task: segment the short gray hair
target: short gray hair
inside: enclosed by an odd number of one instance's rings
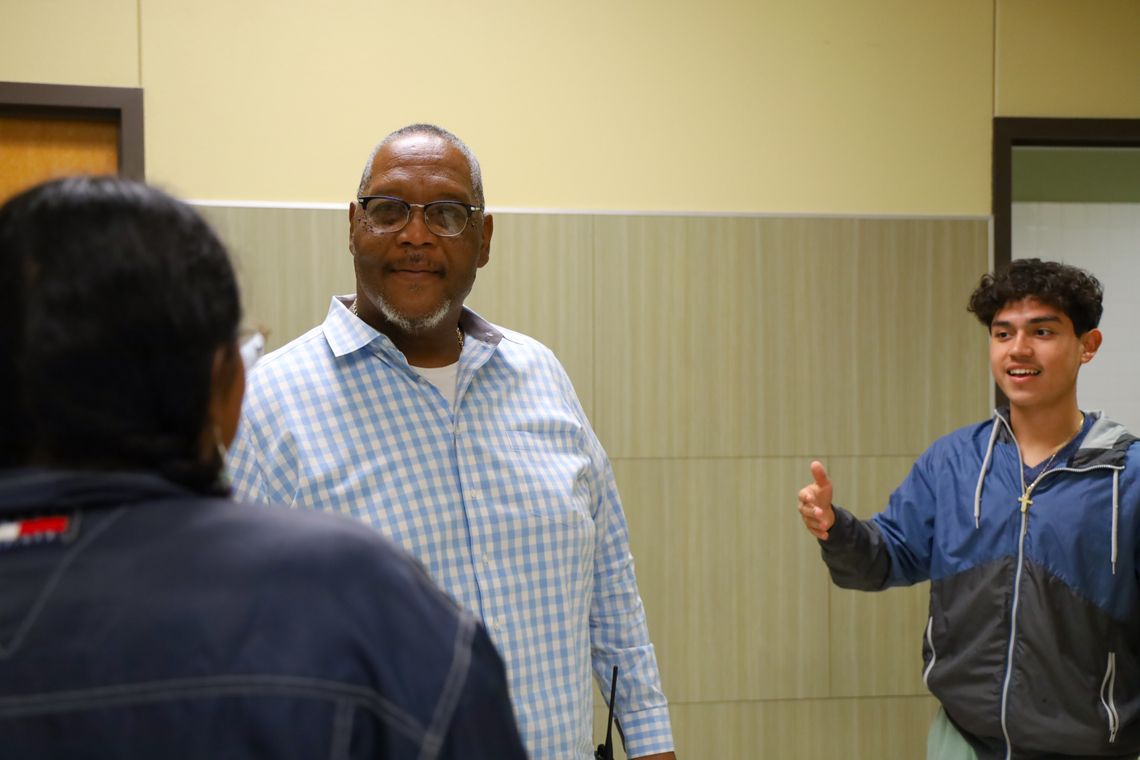
[[[465,158],[469,166],[474,205],[484,207],[484,195],[479,161],[469,147],[453,133],[437,125],[426,123],[416,123],[401,128],[389,134],[373,148],[367,159],[358,188],[358,195],[364,194],[371,180],[373,164],[377,155],[385,146],[402,137],[417,134],[427,134],[443,139],[457,149]]]

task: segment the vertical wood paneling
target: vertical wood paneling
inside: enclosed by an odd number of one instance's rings
[[[649,218],[598,218],[597,255],[608,264],[597,272],[597,429],[614,457],[786,456],[817,453],[898,455],[920,451],[931,439],[978,415],[977,398],[986,392],[984,333],[964,310],[965,300],[987,263],[987,235],[983,222],[885,220]]]
[[[834,589],[795,508],[796,491],[807,481],[810,457],[825,458],[837,486],[837,501],[866,517],[881,508],[914,459],[936,436],[987,415],[988,387],[984,331],[964,309],[967,296],[988,263],[988,234],[982,221],[563,216],[497,214],[491,261],[480,273],[469,304],[489,319],[542,340],[562,358],[612,459],[628,517],[639,582],[672,710],[680,757],[921,758],[934,703],[921,686],[921,637],[927,605],[925,586],[868,595]],[[273,328],[272,347],[320,323],[332,294],[354,290],[344,211],[203,208],[234,251],[249,321]],[[597,699],[595,738],[602,736],[605,713]]]
[[[592,414],[594,372],[593,357],[593,218],[589,216],[522,214],[496,214],[490,261],[479,273],[468,304],[490,321],[525,333],[543,342],[554,351],[568,372],[587,414]]]
[[[911,760],[924,757],[928,724],[937,704],[929,697],[904,697],[888,699],[850,699],[680,705],[675,708],[675,727],[681,738],[678,742],[678,757],[753,759],[786,758],[800,760],[833,760],[837,758],[862,758],[878,760]]]
[[[719,702],[674,704],[671,708],[678,757],[717,760],[827,760],[858,758],[868,760],[920,760],[926,756],[926,737],[929,723],[937,709],[937,702],[929,696],[911,697],[747,702]],[[603,703],[599,699],[595,709],[595,740],[603,739],[606,714]],[[627,759],[615,732],[615,759]]]
[[[830,697],[850,697],[921,695],[927,693],[922,680],[921,641],[927,618],[929,584],[923,583],[910,588],[898,588],[876,593],[845,590],[831,586],[829,594],[829,629]],[[914,457],[832,457],[825,463],[835,488],[835,501],[865,519],[885,507],[890,494],[909,472]],[[801,481],[806,484],[811,476],[801,474]]]
[[[220,207],[198,207],[199,211],[214,227],[230,250],[241,286],[245,322],[249,325],[264,324],[271,331],[266,345],[269,350],[279,347],[323,321],[332,295],[355,292],[355,281],[351,255],[347,248],[348,210]]]
[[[828,697],[828,580],[814,541],[804,533],[795,508],[795,496],[808,466],[807,460],[782,459],[616,460],[615,471],[623,494],[639,581],[668,696],[682,702]]]

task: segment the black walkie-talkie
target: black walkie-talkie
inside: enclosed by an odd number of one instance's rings
[[[618,666],[614,665],[612,673],[611,690],[609,704],[607,727],[605,743],[598,746],[595,752],[595,760],[614,760],[612,740],[612,732],[614,709],[616,694],[616,685],[618,674]]]

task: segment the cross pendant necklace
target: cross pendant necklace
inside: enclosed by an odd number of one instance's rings
[[[1021,505],[1020,511],[1024,513],[1032,503],[1030,496],[1033,486],[1037,482],[1035,481],[1018,499]]]
[[[1043,469],[1028,487],[1024,486],[1024,465],[1022,462],[1022,482],[1024,490],[1023,494],[1017,499],[1020,504],[1020,512],[1025,513],[1033,502],[1030,497],[1034,489],[1048,472],[1058,454],[1068,446],[1080,433],[1083,428],[1085,420],[1085,416],[1081,412],[1081,422],[1077,429],[1067,440],[1054,450],[1052,454],[1046,462]]]
[[[1064,448],[1068,442],[1067,442],[1054,451],[1046,463],[1043,469],[1029,486],[1025,488],[1024,492],[1018,499],[1020,506],[1020,512],[1025,513],[1033,502],[1030,497],[1034,489],[1044,476],[1050,471],[1050,467],[1060,450]]]

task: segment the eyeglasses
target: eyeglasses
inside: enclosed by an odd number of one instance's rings
[[[444,200],[421,204],[410,204],[401,199],[387,196],[362,196],[357,199],[364,214],[364,222],[371,231],[377,234],[395,233],[403,229],[409,223],[413,207],[422,209],[425,223],[429,231],[441,237],[455,237],[462,233],[466,227],[472,214],[481,213],[484,208],[455,201]]]

